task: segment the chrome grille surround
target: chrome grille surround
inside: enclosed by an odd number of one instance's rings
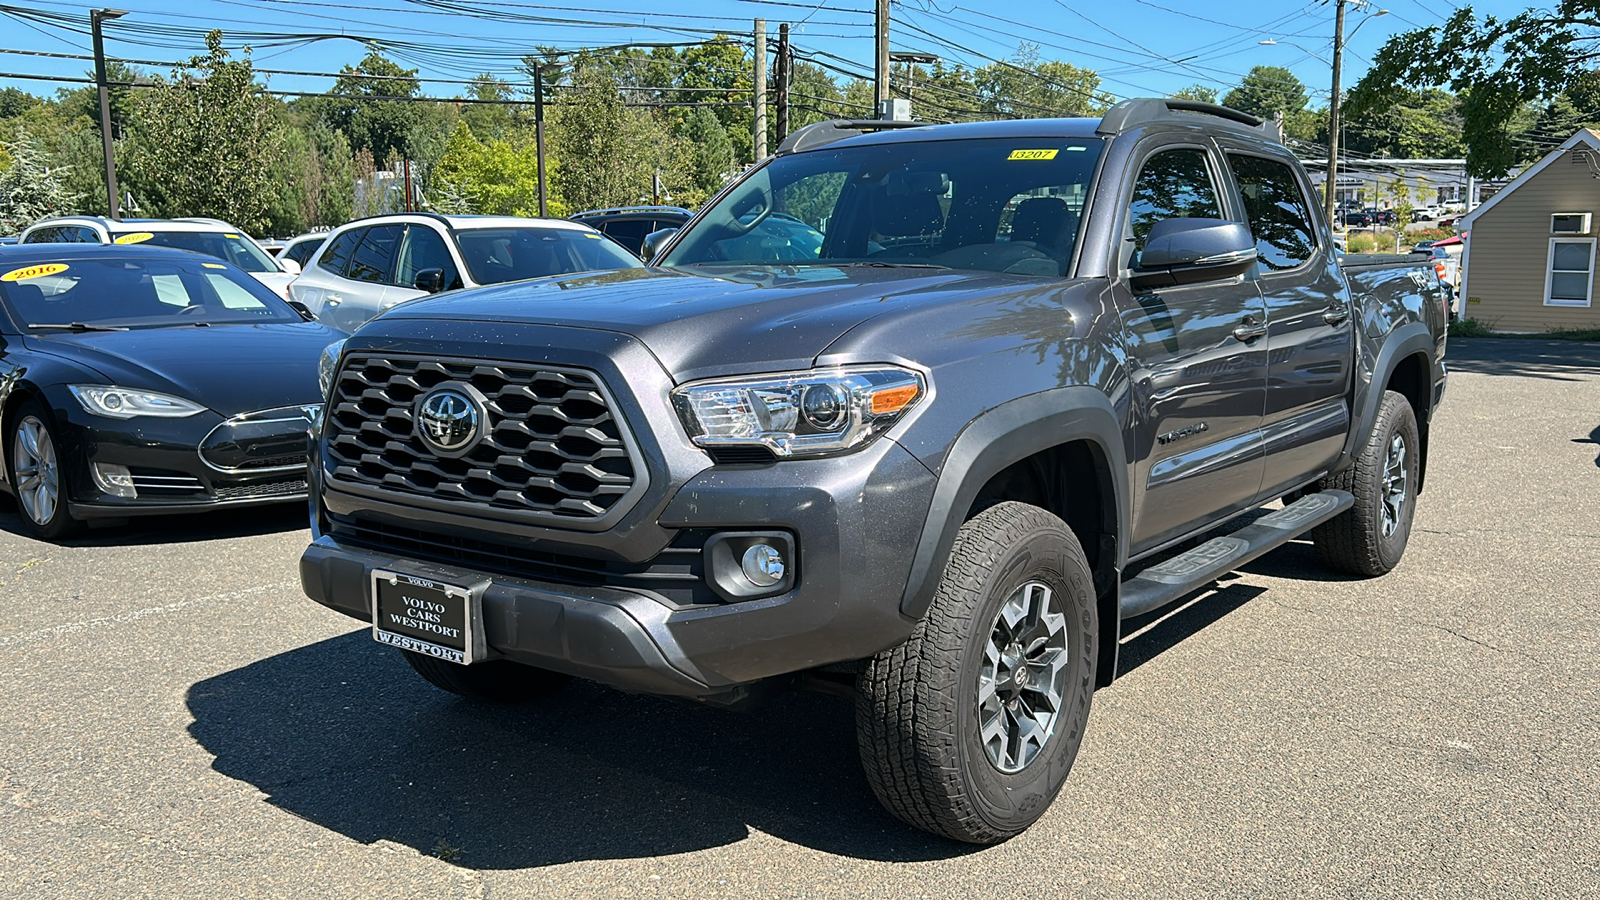
[[[327,477],[341,488],[393,499],[397,493],[446,510],[472,509],[569,527],[595,527],[625,513],[645,490],[648,479],[634,440],[615,411],[618,407],[598,375],[588,370],[545,364],[355,352],[347,355],[332,385],[322,425],[323,463]],[[441,385],[453,385],[483,398],[487,417],[475,446],[458,457],[443,457],[423,442],[416,429],[417,399]]]

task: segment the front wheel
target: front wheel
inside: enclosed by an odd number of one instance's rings
[[[1078,539],[1060,519],[1041,508],[1005,501],[986,510],[962,525],[930,610],[906,643],[871,658],[860,677],[857,723],[860,755],[874,793],[891,813],[917,828],[960,841],[995,844],[1022,832],[1042,815],[1063,785],[1080,745],[1091,702],[1097,658],[1098,618],[1091,574]]]
[[[27,400],[11,419],[4,445],[7,452],[8,469],[17,501],[28,529],[38,538],[54,541],[69,535],[78,526],[68,508],[59,442],[55,438],[47,409],[35,400]]]

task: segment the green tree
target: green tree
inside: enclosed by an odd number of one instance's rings
[[[15,234],[39,219],[71,212],[77,202],[62,177],[63,172],[46,165],[33,139],[25,132],[2,146],[9,161],[0,172],[0,234]]]
[[[649,195],[654,174],[659,168],[668,184],[683,183],[679,171],[683,161],[677,145],[660,121],[646,112],[625,108],[617,83],[609,75],[594,69],[577,69],[561,104],[555,106],[550,139],[562,198],[571,211],[636,202]]]
[[[709,108],[699,107],[692,110],[678,130],[678,135],[689,150],[687,170],[687,188],[696,193],[679,197],[681,203],[697,205],[721,187],[734,161],[734,148],[732,142],[716,116]]]
[[[1171,94],[1172,99],[1184,99],[1210,103],[1218,103],[1219,92],[1215,89],[1197,83]]]
[[[1285,67],[1257,65],[1246,74],[1239,84],[1224,97],[1223,104],[1271,122],[1276,112],[1284,112],[1286,116],[1303,111],[1310,100],[1304,84]]]
[[[1500,177],[1521,160],[1515,125],[1528,106],[1537,102],[1551,103],[1587,76],[1600,60],[1600,8],[1594,0],[1558,0],[1553,7],[1535,8],[1503,20],[1492,15],[1481,18],[1469,7],[1457,10],[1444,25],[1417,29],[1392,36],[1377,53],[1372,67],[1350,92],[1350,114],[1390,108],[1405,99],[1408,91],[1446,86],[1461,96],[1460,111],[1468,172],[1481,177]]]
[[[537,165],[536,147],[530,142],[515,142],[503,138],[480,142],[466,123],[461,121],[456,127],[430,177],[428,197],[431,205],[443,211],[500,215],[534,216],[538,214]]]
[[[15,117],[43,102],[41,98],[12,87],[0,89],[0,119],[7,119]]]
[[[1090,115],[1111,105],[1111,98],[1099,91],[1100,77],[1092,70],[1079,68],[1063,62],[1041,60],[1037,44],[1023,42],[1009,60],[993,63],[976,71],[974,79],[984,111],[1002,118],[1028,118]]]
[[[1455,96],[1441,90],[1432,89],[1407,93],[1404,99],[1385,109],[1367,109],[1354,116],[1345,116],[1342,143],[1346,149],[1359,154],[1398,158],[1454,158],[1463,155],[1462,126]],[[1324,123],[1318,136],[1325,142],[1326,128]]]
[[[215,216],[258,234],[270,225],[270,211],[276,198],[272,169],[284,143],[283,129],[271,100],[255,82],[248,49],[242,59],[233,60],[223,47],[221,31],[212,31],[206,36],[207,52],[174,69],[170,80],[156,78],[154,86],[140,94],[128,166],[141,191],[146,212],[162,217]]]

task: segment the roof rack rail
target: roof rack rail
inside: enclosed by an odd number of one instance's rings
[[[1213,116],[1260,133],[1264,136],[1276,138],[1275,132],[1262,119],[1241,111],[1217,104],[1184,99],[1139,98],[1120,102],[1107,111],[1096,130],[1099,135],[1115,135],[1146,123],[1184,121],[1179,116],[1185,113],[1195,113]]]
[[[773,155],[782,155],[810,149],[868,132],[928,126],[932,123],[898,120],[866,120],[834,119],[811,124],[794,131],[781,142]]]

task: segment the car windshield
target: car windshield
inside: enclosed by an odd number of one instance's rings
[[[196,252],[224,260],[247,272],[257,273],[281,271],[278,266],[267,253],[241,234],[233,232],[147,231],[113,234],[113,242],[119,244],[142,244]]]
[[[639,267],[641,262],[618,245],[599,234],[586,229],[535,227],[497,227],[459,230],[456,234],[463,257],[474,281],[483,285],[554,275]]]
[[[13,321],[23,330],[87,330],[97,328],[146,328],[302,321],[298,315],[258,281],[234,268],[199,257],[184,259],[131,257],[127,258],[64,258],[59,262],[45,260],[22,266],[0,264],[0,298]]]
[[[777,157],[726,194],[687,231],[663,260],[665,266],[916,265],[1049,277],[1065,275],[1075,249],[1083,206],[1102,146],[1099,140],[1051,138],[980,139],[890,143],[820,150]]]

